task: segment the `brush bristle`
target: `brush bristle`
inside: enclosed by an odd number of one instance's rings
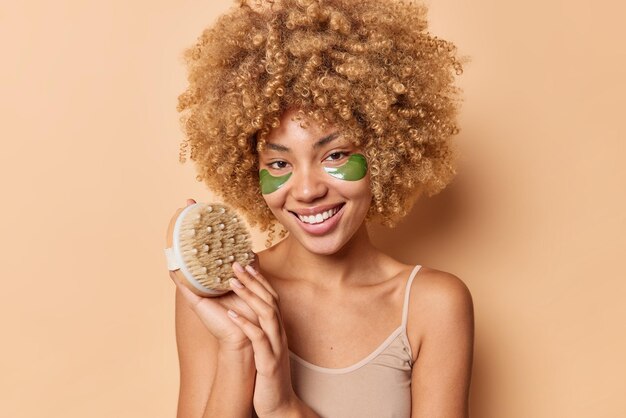
[[[195,204],[181,221],[179,241],[182,257],[188,269],[197,281],[205,287],[214,290],[227,290],[231,287],[225,278],[233,278],[232,265],[236,260],[244,267],[253,261],[250,235],[245,226],[239,219],[235,212],[227,206],[219,204]]]

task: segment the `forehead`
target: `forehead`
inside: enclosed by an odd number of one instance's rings
[[[339,130],[335,126],[327,125],[322,129],[320,125],[309,119],[297,119],[298,113],[294,110],[288,110],[279,118],[280,125],[270,131],[266,139],[267,143],[271,143],[276,144],[288,142],[293,143],[299,142],[300,143],[315,142]]]

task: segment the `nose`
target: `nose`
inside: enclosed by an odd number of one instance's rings
[[[327,194],[328,188],[324,178],[322,170],[319,173],[309,169],[299,172],[294,172],[292,175],[292,181],[290,193],[296,200],[308,203],[323,197]]]

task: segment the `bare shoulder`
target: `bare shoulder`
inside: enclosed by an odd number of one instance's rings
[[[413,350],[414,359],[416,357],[425,339],[434,333],[451,332],[457,334],[473,334],[473,300],[470,290],[463,280],[456,275],[451,273],[426,267],[421,267],[411,286],[411,294],[409,302],[409,314],[407,326],[407,331]]]
[[[457,275],[429,268],[424,268],[417,275],[412,285],[407,328],[413,359],[411,383],[412,403],[413,407],[412,416],[424,417],[428,416],[465,417],[469,416],[468,409],[469,388],[471,379],[473,356],[474,326],[472,295],[466,285]]]
[[[411,297],[414,301],[418,300],[424,303],[434,304],[435,309],[438,305],[441,308],[465,307],[472,304],[472,298],[470,290],[462,279],[451,273],[426,267],[421,267],[412,284]]]

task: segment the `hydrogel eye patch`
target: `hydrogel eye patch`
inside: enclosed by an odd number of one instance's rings
[[[259,173],[259,181],[261,188],[262,194],[268,194],[273,192],[277,190],[285,184],[291,176],[292,172],[281,176],[272,176],[267,169],[262,169]]]
[[[364,156],[360,154],[351,154],[346,163],[338,167],[324,167],[324,170],[333,177],[343,180],[352,181],[356,181],[361,179],[367,174],[367,162]]]
[[[335,178],[348,181],[356,181],[362,179],[367,174],[367,163],[365,157],[360,154],[352,154],[348,159],[346,163],[338,167],[323,167],[326,172]],[[288,181],[292,174],[292,172],[281,176],[272,176],[266,168],[259,171],[259,180],[262,194],[269,194],[274,192],[284,185]]]

